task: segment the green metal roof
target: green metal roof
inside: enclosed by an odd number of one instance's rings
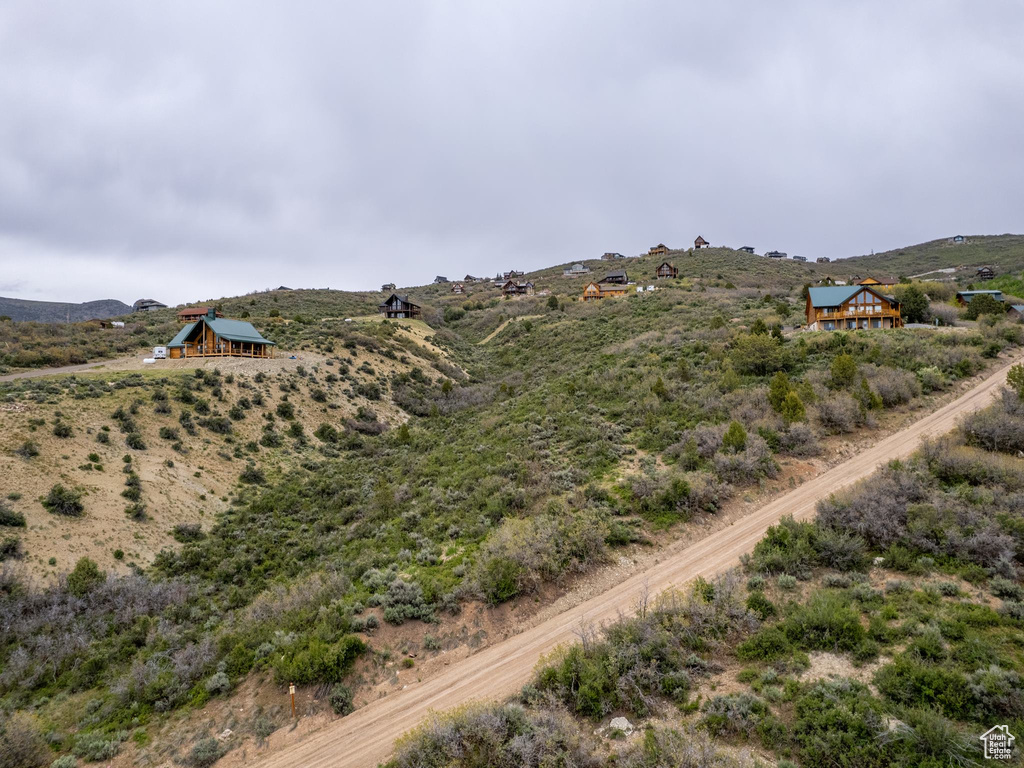
[[[183,327],[167,346],[170,347],[183,347],[185,340],[196,324],[195,322],[187,324]]]
[[[823,307],[840,306],[852,296],[865,288],[864,286],[834,286],[810,287],[808,290],[812,306],[817,307]]]
[[[863,290],[867,290],[895,304],[896,300],[892,297],[881,293],[871,285],[855,285],[851,286],[826,286],[812,287],[808,289],[812,307],[833,307],[841,305],[850,298]]]
[[[195,323],[188,324],[179,332],[168,346],[174,347],[184,346],[185,341],[199,322],[204,322],[211,328],[216,336],[231,341],[275,345],[275,343],[266,339],[248,322],[224,318],[213,318],[205,317]]]
[[[990,295],[1002,302],[1002,290],[967,290],[958,292],[958,296],[963,298],[967,301],[969,301],[978,295]]]

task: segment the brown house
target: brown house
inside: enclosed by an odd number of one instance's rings
[[[698,249],[711,246],[709,245],[711,244],[702,237],[698,235],[694,242],[694,248]]]
[[[891,329],[903,326],[899,303],[894,298],[882,294],[874,286],[864,285],[813,287],[808,289],[806,308],[807,330]]]
[[[649,249],[649,255],[656,255],[667,254],[670,249],[664,243],[659,243],[658,245],[654,246]]]
[[[891,290],[899,283],[898,278],[893,276],[881,275],[876,276],[868,276],[861,279],[855,279],[853,282],[858,285],[870,286],[878,290],[886,291]]]
[[[600,282],[603,284],[616,284],[625,285],[629,282],[627,274],[625,270],[615,270],[608,273]]]
[[[181,322],[193,322],[202,317],[206,316],[211,308],[205,307],[193,307],[184,309],[178,312],[177,318]],[[222,312],[216,311],[215,314],[216,317],[223,317]]]
[[[656,269],[656,275],[657,279],[670,279],[678,277],[678,269],[668,262],[664,262]]]
[[[982,280],[990,280],[995,277],[995,273],[992,268],[987,266],[983,266],[976,270],[976,275],[977,279]]]
[[[610,297],[625,296],[628,290],[625,285],[609,284],[604,284],[592,282],[585,286],[581,297],[581,301],[588,302]]]
[[[507,297],[521,295],[534,295],[534,285],[532,282],[520,283],[509,279],[502,287],[503,294]]]
[[[386,301],[379,305],[379,310],[382,315],[390,319],[406,319],[418,317],[421,313],[420,307],[409,301],[407,297],[402,296],[392,293]]]
[[[464,294],[464,287],[462,283],[455,283],[452,287],[452,293],[457,294]]]
[[[248,322],[217,317],[211,307],[206,315],[185,326],[167,346],[168,356],[173,359],[197,357],[244,357],[267,358],[273,357],[273,349],[274,343],[266,339]]]

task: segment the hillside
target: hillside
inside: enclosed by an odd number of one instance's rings
[[[76,303],[35,301],[5,297],[0,297],[0,316],[6,316],[17,322],[60,323],[75,323],[95,319],[105,319],[126,315],[132,313],[132,307],[118,300],[110,299]]]
[[[449,284],[412,287],[405,292],[424,308],[420,320],[385,322],[373,314],[382,294],[284,290],[208,302],[247,320],[280,345],[273,361],[167,361],[143,367],[138,353],[177,330],[172,309],[146,315],[119,335],[72,325],[49,337],[38,324],[0,323],[0,349],[24,368],[68,351],[95,359],[121,339],[130,352],[92,373],[0,383],[0,470],[7,479],[0,532],[0,624],[34,629],[0,638],[0,709],[20,712],[33,729],[54,733],[48,751],[119,758],[122,765],[182,761],[209,734],[214,712],[247,710],[223,748],[285,724],[278,685],[295,681],[308,707],[341,711],[401,686],[420,652],[467,653],[533,615],[575,583],[725,521],[931,408],[1024,342],[1022,328],[997,317],[949,328],[842,334],[792,332],[802,317],[801,288],[828,266],[773,261],[725,249],[670,253],[682,277],[656,283],[657,290],[593,303],[575,301],[588,277],[563,277],[559,266],[528,275],[543,294],[506,299],[489,283],[467,285],[467,294],[453,295]],[[648,285],[662,256],[593,263],[594,275],[619,267]]]
[[[946,277],[965,283],[973,280],[975,269],[982,266],[991,266],[998,274],[1017,273],[1024,271],[1024,235],[1005,234],[996,236],[967,236],[964,243],[952,243],[950,237],[870,255],[859,256],[833,261],[830,265],[836,274],[841,275],[880,273],[897,276],[909,276],[925,274],[936,270],[953,269]]]

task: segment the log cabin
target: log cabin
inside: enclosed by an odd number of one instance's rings
[[[658,245],[654,246],[649,249],[648,255],[659,255],[668,253],[669,249],[664,243],[659,243]]]
[[[976,275],[977,279],[982,280],[989,280],[994,279],[995,275],[994,271],[991,267],[987,266],[983,266],[976,270]]]
[[[659,266],[656,271],[656,279],[672,279],[678,277],[678,269],[670,263],[666,261]]]
[[[203,357],[238,357],[273,358],[274,342],[267,340],[248,322],[217,317],[214,311],[211,307],[206,315],[185,326],[167,346],[168,356],[172,359]]]
[[[421,310],[419,306],[409,301],[407,297],[392,293],[386,301],[379,305],[379,313],[389,319],[409,319],[417,317],[421,314]]]
[[[806,303],[807,330],[824,330],[883,329],[898,328],[903,326],[899,303],[894,298],[884,295],[871,286],[845,286],[809,287]]]
[[[698,249],[710,246],[710,243],[703,238],[702,236],[698,235],[694,242],[694,248]]]
[[[180,322],[194,322],[200,318],[207,315],[210,308],[206,307],[190,307],[179,311],[177,317]],[[216,317],[224,317],[220,311],[215,311]]]
[[[581,301],[588,302],[610,297],[625,296],[629,288],[625,285],[613,284],[604,284],[595,282],[591,282],[585,286],[581,297]]]

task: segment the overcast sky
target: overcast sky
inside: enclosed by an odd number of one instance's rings
[[[419,285],[442,273],[451,277],[541,267],[614,251],[634,255],[661,241],[682,248],[700,234],[713,243],[828,257],[856,255],[949,235],[1024,232],[1024,3],[1014,1],[792,2],[499,1],[429,2],[196,1],[6,0],[0,4],[0,295],[52,300],[152,297],[173,304],[279,286],[377,289],[383,281]]]

